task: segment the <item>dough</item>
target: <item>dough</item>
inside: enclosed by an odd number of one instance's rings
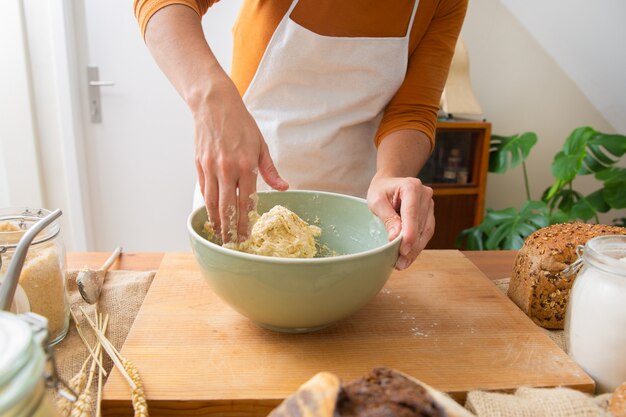
[[[277,205],[261,216],[248,215],[251,220],[257,219],[253,225],[249,239],[241,243],[231,242],[224,244],[223,247],[248,253],[266,256],[292,258],[313,258],[317,253],[315,238],[321,235],[321,228],[308,224],[296,214],[283,206]],[[207,223],[205,229],[211,241],[214,235],[211,225]]]

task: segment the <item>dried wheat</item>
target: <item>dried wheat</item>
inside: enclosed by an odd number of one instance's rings
[[[91,407],[91,390],[88,385],[80,394],[77,401],[73,405],[71,410],[70,417],[88,417]]]
[[[104,329],[99,329],[96,323],[93,322],[81,307],[81,311],[100,342],[98,348],[104,349],[110,357],[115,365],[127,381],[131,389],[131,398],[134,410],[134,417],[149,417],[147,402],[142,381],[137,368],[132,362],[124,358],[108,339],[105,334],[106,332],[106,324],[108,317],[106,317]]]
[[[70,413],[70,417],[88,417],[91,410],[91,386],[93,379],[96,366],[96,362],[92,360],[87,382],[83,391],[79,394],[77,401],[73,405]],[[100,345],[98,345],[96,349],[96,354],[99,354],[100,350]]]
[[[101,415],[102,388],[103,386],[104,369],[100,366],[98,376],[97,390],[96,409],[96,417],[100,417]],[[100,314],[101,321],[101,325],[100,330],[105,334],[107,329],[109,316],[107,314],[103,322]],[[103,355],[103,350],[101,347],[99,354],[100,363],[102,363]],[[96,307],[97,309],[97,302]]]
[[[68,382],[68,386],[74,394],[78,395],[82,391],[86,381],[87,377],[86,367],[91,359],[92,357],[88,356],[81,367],[78,373],[73,376]],[[72,408],[72,401],[65,397],[61,396],[57,400],[56,405],[61,417],[68,417]]]
[[[101,356],[102,346],[98,341],[95,349],[92,353],[93,357],[88,376],[86,374],[86,368],[81,369],[80,375],[79,379],[83,380],[77,386],[76,388],[71,387],[76,393],[81,392],[76,402],[72,406],[68,417],[89,417],[92,407],[92,402],[91,387],[95,375],[96,367],[98,367],[100,377],[102,374],[101,360],[97,360],[97,356]],[[108,322],[108,318],[102,322],[96,315],[96,319],[100,328],[105,330]],[[80,392],[80,388],[84,383],[84,389]],[[84,367],[87,362],[86,360],[82,367]],[[88,360],[92,358],[89,356]]]
[[[82,327],[78,319],[72,309],[70,308],[70,314],[75,324],[76,329],[79,336],[88,350],[91,356],[98,364],[100,368],[104,372],[104,376],[107,376],[107,372],[104,370],[103,365],[96,356],[93,349],[91,348],[84,335],[82,331]],[[96,346],[99,342],[96,337]]]
[[[147,403],[142,381],[137,368],[131,361],[122,358],[123,365],[129,375],[135,384],[136,388],[131,390],[131,395],[133,407],[135,412],[133,417],[147,417],[149,416]]]
[[[100,346],[102,346],[112,360],[114,364],[132,388],[130,389],[135,389],[136,387],[134,383],[124,368],[121,362],[119,353],[112,344],[97,327],[93,321],[89,317],[82,307],[79,307],[81,311],[94,332],[100,343]]]

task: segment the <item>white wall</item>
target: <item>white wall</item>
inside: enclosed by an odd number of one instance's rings
[[[529,33],[554,60],[557,64],[576,84],[582,92],[618,132],[626,133],[626,25],[622,24],[626,16],[626,3],[622,0],[603,0],[599,1],[577,0],[523,0],[503,0],[503,3]]]
[[[528,159],[529,177],[533,199],[538,199],[552,181],[550,166],[554,156],[561,148],[565,139],[574,128],[588,124],[600,131],[615,132],[614,128],[583,93],[579,87],[563,70],[554,59],[535,39],[500,0],[471,1],[462,33],[469,53],[472,83],[477,97],[487,118],[492,124],[492,132],[496,134],[509,135],[526,131],[535,131],[540,139]],[[487,184],[487,207],[498,209],[513,206],[518,207],[526,200],[521,169],[515,169],[503,175],[489,174]],[[600,188],[592,177],[575,182],[575,188],[586,194]],[[577,27],[581,31],[599,45],[609,41],[596,35],[595,25]],[[613,218],[618,217],[615,212],[601,217],[601,221],[610,223]],[[621,18],[616,16],[605,25],[622,25]],[[623,75],[611,81],[616,85],[624,85]],[[615,51],[624,40],[613,39]],[[594,64],[584,63],[588,71],[594,71]]]
[[[31,92],[30,67],[27,45],[24,36],[25,31],[22,6],[20,0],[5,0],[0,18],[0,56],[4,62],[0,66],[0,84],[2,88],[0,98],[0,202],[3,207],[42,207],[44,197],[38,160],[39,151],[37,147],[37,130],[34,122],[35,116]]]

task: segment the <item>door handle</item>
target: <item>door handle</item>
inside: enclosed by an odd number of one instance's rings
[[[115,86],[115,82],[109,81],[89,81],[89,86],[94,87],[98,87]]]
[[[93,123],[102,123],[102,115],[100,91],[100,87],[108,87],[115,86],[115,82],[111,81],[101,81],[99,78],[99,70],[97,66],[88,66],[87,70],[88,92],[90,121]]]

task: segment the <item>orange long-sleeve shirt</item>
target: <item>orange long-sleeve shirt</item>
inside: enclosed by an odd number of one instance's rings
[[[447,76],[450,63],[466,11],[468,0],[421,0],[410,35],[407,72],[403,83],[387,106],[375,138],[376,146],[388,135],[396,130],[411,129],[425,133],[433,143],[440,98]],[[399,37],[405,35],[415,0],[301,0],[293,11],[291,18],[300,25],[316,33],[327,36],[358,37]],[[250,84],[272,35],[293,0],[245,0],[233,30],[234,41],[231,77],[242,96]],[[134,9],[143,36],[152,15],[162,8],[174,4],[181,4],[190,7],[202,16],[216,0],[135,0]]]

